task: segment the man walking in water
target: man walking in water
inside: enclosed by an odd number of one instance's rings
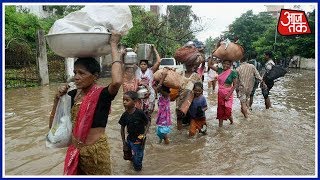
[[[248,116],[249,100],[249,99],[250,98],[255,84],[255,80],[262,81],[262,78],[257,70],[254,65],[250,64],[245,61],[245,58],[243,58],[239,67],[236,69],[238,73],[238,82],[237,93],[239,100],[240,98],[241,106],[241,111],[245,118],[249,117]]]
[[[248,61],[249,64],[253,64],[258,71],[261,77],[261,73],[262,67],[261,63],[256,60],[257,56],[257,54],[254,50],[251,55],[251,57],[252,59]],[[252,108],[251,109],[253,102],[253,97],[255,93],[256,89],[257,89],[260,82],[261,81],[255,78],[255,82],[251,93],[250,95],[249,106],[250,111]]]
[[[264,97],[265,101],[265,105],[266,109],[269,109],[271,106],[270,98],[269,97],[269,93],[274,84],[274,81],[267,78],[266,77],[267,73],[271,70],[274,65],[275,67],[275,64],[273,60],[272,59],[272,53],[271,51],[267,51],[264,53],[264,57],[267,62],[265,63],[265,67],[266,71],[263,76],[263,81],[265,82],[266,86],[261,86],[260,84],[261,90],[262,88],[262,93]]]

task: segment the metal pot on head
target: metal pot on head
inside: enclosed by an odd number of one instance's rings
[[[132,65],[137,64],[137,55],[133,50],[132,48],[126,48],[126,54],[124,58],[124,64],[127,66],[134,66]]]

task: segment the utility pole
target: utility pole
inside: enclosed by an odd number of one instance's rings
[[[279,12],[277,9],[276,13],[276,17],[277,21],[275,31],[274,45],[274,47],[273,51],[275,52],[276,48],[277,36],[277,26],[279,19]]]

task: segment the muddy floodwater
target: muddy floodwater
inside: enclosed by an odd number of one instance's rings
[[[205,73],[204,93],[208,103],[206,114],[208,126],[207,136],[197,135],[193,138],[188,138],[188,127],[184,127],[182,131],[176,130],[175,107],[175,102],[171,103],[173,130],[169,137],[171,141],[169,145],[158,144],[158,139],[155,133],[155,122],[154,117],[148,136],[143,163],[143,171],[136,173],[129,162],[123,159],[122,145],[118,121],[124,109],[122,102],[122,91],[119,92],[112,104],[112,109],[106,129],[111,149],[112,171],[113,175],[170,175],[247,176],[317,176],[316,146],[317,126],[315,111],[315,71],[290,69],[286,76],[278,80],[271,91],[271,100],[273,108],[265,110],[263,97],[259,88],[254,97],[254,102],[250,116],[246,121],[241,114],[239,100],[235,98],[233,108],[234,125],[225,122],[223,128],[218,128],[218,122],[215,118],[217,106],[217,93],[208,88],[206,75]],[[5,155],[4,160],[5,175],[63,175],[63,165],[66,149],[50,149],[45,147],[45,137],[48,132],[48,121],[55,91],[60,84],[50,84],[49,86],[29,88],[11,89],[5,89],[5,116],[3,124],[5,137],[3,150]],[[100,79],[99,83],[105,85],[109,83],[111,79]]]

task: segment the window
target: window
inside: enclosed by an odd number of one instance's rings
[[[170,58],[164,58],[161,60],[161,64],[159,65],[174,65],[174,59]]]

